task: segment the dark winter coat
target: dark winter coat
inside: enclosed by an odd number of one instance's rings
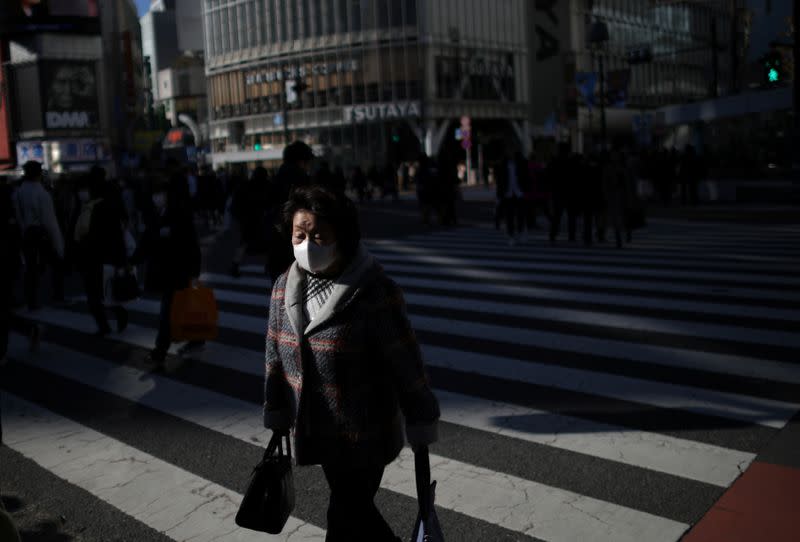
[[[155,215],[151,218],[132,258],[133,263],[147,263],[145,286],[147,290],[161,292],[185,288],[193,277],[200,275],[201,265],[201,256],[199,244],[191,213],[183,207],[168,209],[164,215]]]
[[[127,263],[127,256],[123,225],[125,219],[124,212],[117,202],[105,197],[92,208],[89,230],[86,238],[79,243],[78,250],[78,255],[81,265],[104,264],[120,267]]]
[[[3,263],[0,267],[1,281],[10,281],[16,277],[21,267],[21,258],[22,242],[21,233],[13,206],[12,199],[12,190],[10,186],[0,183],[0,253]],[[6,283],[1,287],[8,287]]]
[[[293,428],[297,464],[333,463],[353,465],[388,464],[396,458],[404,445],[401,415],[405,418],[407,439],[413,445],[428,445],[437,439],[438,404],[429,386],[418,345],[406,314],[402,292],[362,246],[357,256],[337,282],[333,293],[311,324],[305,324],[302,297],[305,274],[295,262],[273,286],[266,343],[266,364],[264,422],[266,427],[278,431]]]

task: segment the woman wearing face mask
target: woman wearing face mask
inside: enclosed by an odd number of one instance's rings
[[[398,541],[373,503],[386,465],[397,457],[404,444],[401,420],[404,416],[407,440],[417,450],[437,440],[438,404],[430,389],[418,345],[406,314],[402,293],[361,243],[356,207],[347,197],[318,186],[295,189],[283,209],[284,225],[289,231],[296,261],[273,285],[267,338],[264,416],[265,426],[279,433],[293,433],[297,465],[321,464],[331,490],[326,541]]]
[[[155,346],[149,355],[149,360],[161,369],[171,342],[170,312],[175,292],[190,286],[192,280],[200,276],[201,254],[190,208],[181,185],[182,179],[178,176],[167,183],[159,181],[153,186],[152,203],[154,208],[138,246],[132,258],[132,262],[146,264],[145,289],[161,295],[159,325]],[[199,347],[203,343],[190,343],[181,350],[186,353],[190,349]]]
[[[105,336],[111,332],[104,303],[103,265],[110,265],[116,268],[125,266],[127,262],[123,225],[125,217],[121,208],[107,192],[109,188],[104,180],[95,176],[90,176],[89,182],[78,187],[78,196],[81,206],[81,211],[75,226],[74,235],[79,271],[82,277],[86,294],[88,307],[98,326],[97,336]],[[121,306],[111,307],[116,319],[118,332],[124,331],[128,322],[128,312]]]

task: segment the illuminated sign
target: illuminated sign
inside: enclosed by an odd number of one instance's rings
[[[262,84],[276,81],[293,80],[297,78],[304,78],[310,75],[318,76],[339,73],[349,73],[358,71],[359,65],[358,60],[352,59],[345,61],[315,64],[311,66],[289,66],[282,68],[252,72],[247,74],[245,78],[246,85]]]
[[[344,121],[358,123],[416,117],[421,117],[421,104],[417,101],[408,101],[406,102],[383,103],[349,106],[344,108]]]

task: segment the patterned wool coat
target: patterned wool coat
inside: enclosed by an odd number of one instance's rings
[[[296,463],[303,465],[328,463],[357,465],[390,463],[397,457],[404,444],[402,419],[405,419],[405,434],[411,445],[427,445],[437,440],[438,404],[429,386],[419,347],[407,316],[401,291],[362,246],[354,260],[337,281],[332,293],[312,322],[306,322],[303,310],[303,291],[306,275],[295,262],[275,283],[272,292],[266,344],[266,363],[264,421],[266,427],[275,430],[293,429]]]

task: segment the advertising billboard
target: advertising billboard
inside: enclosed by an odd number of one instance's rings
[[[40,75],[44,121],[44,129],[49,130],[89,130],[99,128],[98,97],[98,88],[95,62],[63,61],[43,61]]]
[[[46,31],[55,32],[99,33],[98,0],[1,0],[0,5],[0,33],[7,34],[15,34]]]

